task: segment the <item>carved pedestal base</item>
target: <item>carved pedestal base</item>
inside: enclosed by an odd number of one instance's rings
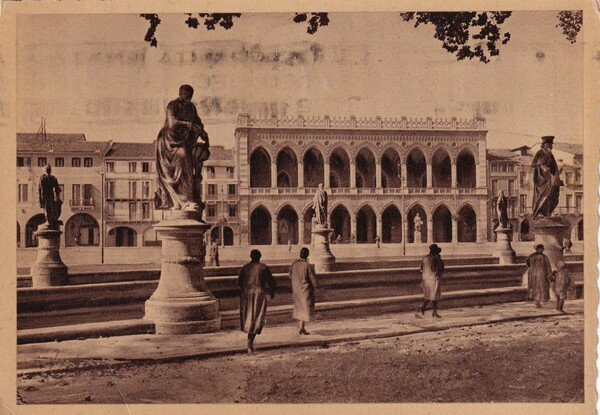
[[[220,330],[221,319],[216,298],[210,293],[205,284],[204,279],[203,267],[205,249],[204,244],[204,233],[211,227],[201,221],[200,213],[193,211],[173,211],[171,219],[159,222],[155,227],[162,239],[162,254],[161,273],[158,287],[149,300],[145,303],[145,319],[152,321],[155,325],[156,334],[185,334],[209,332]]]
[[[333,230],[333,229],[317,226],[312,229],[312,250],[309,256],[309,262],[313,264],[316,272],[327,272],[335,270],[335,258],[330,250],[329,241],[329,236]]]
[[[499,264],[510,264],[514,263],[515,259],[515,252],[511,245],[511,238],[512,228],[503,228],[499,227],[494,230],[497,236],[497,239],[495,248],[494,255],[499,257]]]
[[[62,261],[60,255],[60,236],[62,233],[60,230],[60,222],[54,226],[50,226],[46,224],[40,225],[34,235],[38,238],[38,255],[35,264],[31,267],[32,285],[34,288],[55,286],[59,286],[68,284],[68,268]]]

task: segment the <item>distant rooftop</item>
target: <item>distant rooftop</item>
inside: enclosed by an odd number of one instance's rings
[[[155,157],[155,142],[147,143],[116,142],[109,142],[105,156],[105,157],[124,158],[151,158]]]
[[[491,149],[487,148],[487,157],[488,161],[499,161],[501,160],[518,162],[517,156],[520,154],[516,154],[513,150],[505,149]]]
[[[482,130],[486,128],[485,118],[461,119],[454,118],[434,119],[430,117],[424,118],[384,118],[380,117],[372,118],[364,118],[352,116],[346,117],[330,117],[326,115],[322,117],[306,117],[302,116],[292,117],[254,117],[247,114],[240,114],[238,118],[237,127],[271,128],[292,128],[345,129],[371,129],[394,130]]]
[[[17,152],[54,152],[77,153],[98,153],[103,154],[108,144],[107,142],[91,141],[86,141],[84,134],[46,134],[45,138],[41,135],[34,133],[17,133]]]
[[[554,142],[553,144],[553,148],[557,150],[572,154],[577,156],[578,155],[583,155],[583,145],[581,144],[576,144],[561,142]]]

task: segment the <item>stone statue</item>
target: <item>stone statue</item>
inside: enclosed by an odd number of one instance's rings
[[[327,228],[327,219],[328,201],[328,197],[327,193],[323,188],[323,184],[319,184],[313,199],[313,207],[317,220],[317,224]]]
[[[423,222],[421,218],[419,213],[416,213],[416,214],[413,221],[414,225],[414,242],[417,243],[421,243],[422,241],[422,228]]]
[[[38,187],[40,207],[44,209],[45,213],[46,221],[48,223],[49,227],[57,229],[60,224],[59,218],[61,214],[62,203],[63,203],[60,197],[61,190],[57,178],[51,174],[51,167],[48,163],[44,169],[45,173],[40,178]]]
[[[561,181],[559,176],[563,169],[559,169],[556,161],[552,153],[554,136],[544,136],[542,139],[542,148],[536,153],[532,162],[533,172],[534,191],[533,198],[533,215],[534,219],[541,217],[549,217],[552,213],[558,204]]]
[[[508,201],[504,194],[503,190],[501,190],[498,197],[496,206],[499,224],[498,223],[498,227],[505,228],[509,228],[508,207]]]
[[[199,117],[195,106],[191,101],[194,90],[190,85],[182,85],[179,90],[179,98],[170,102],[166,109],[166,120],[157,138],[156,150],[157,172],[157,189],[154,200],[156,209],[190,210],[202,212],[204,205],[201,200],[202,164],[210,157],[209,144],[209,138]]]

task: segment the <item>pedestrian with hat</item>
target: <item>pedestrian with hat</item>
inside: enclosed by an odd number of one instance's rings
[[[417,317],[421,318],[424,314],[431,301],[433,310],[432,315],[435,318],[441,318],[437,311],[441,293],[440,281],[444,270],[444,263],[440,255],[442,249],[436,244],[431,244],[429,247],[429,253],[422,259],[420,269],[422,276],[421,286],[424,294],[424,301],[419,313],[416,314]]]
[[[534,301],[537,308],[541,308],[541,303],[549,300],[549,295],[550,283],[554,276],[549,258],[544,253],[544,248],[543,244],[537,244],[535,247],[535,252],[528,257],[526,261],[528,276],[528,287],[529,295]]]
[[[313,266],[308,263],[309,249],[304,246],[300,252],[300,258],[291,265],[289,272],[289,277],[291,281],[293,298],[293,317],[298,323],[298,335],[308,335],[306,328],[306,323],[311,321],[313,316],[315,305],[315,290],[318,284]]]

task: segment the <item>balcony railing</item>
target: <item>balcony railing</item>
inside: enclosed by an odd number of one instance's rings
[[[71,199],[70,202],[70,207],[74,209],[93,209],[94,207],[94,202],[93,198],[82,198],[80,199]]]
[[[567,207],[563,206],[564,207],[557,207],[554,212],[554,213],[561,214],[583,214],[583,207],[571,206]]]
[[[341,195],[356,194],[360,195],[371,194],[406,194],[411,195],[418,194],[441,195],[465,195],[474,194],[483,195],[488,193],[487,187],[471,188],[412,188],[408,187],[406,188],[331,188],[327,190],[334,195]],[[315,193],[316,188],[272,188],[250,188],[250,194],[255,195],[275,195],[279,194],[292,195],[310,195]],[[218,200],[217,195],[206,195],[206,201],[214,201]],[[237,199],[237,195],[229,195],[230,200]]]
[[[107,221],[111,222],[145,222],[143,223],[150,222],[158,222],[160,219],[154,219],[151,214],[150,217],[144,218],[141,212],[132,215],[122,214],[107,214],[106,217]]]

